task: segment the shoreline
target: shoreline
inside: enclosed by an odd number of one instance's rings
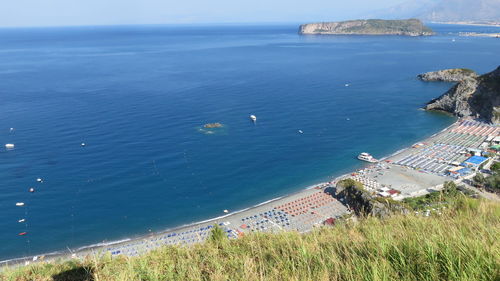
[[[230,213],[200,221],[188,223],[156,232],[152,232],[147,234],[140,234],[136,236],[107,242],[102,242],[78,247],[73,250],[69,249],[57,251],[36,255],[34,256],[51,258],[49,260],[56,260],[59,258],[63,258],[70,254],[77,252],[86,252],[111,246],[151,237],[151,236],[160,235],[171,232],[178,231],[183,229],[190,228],[209,223],[217,222],[222,219],[240,214],[244,212],[253,210],[270,203],[296,195],[300,195],[305,191],[311,190],[321,185],[326,185],[328,182],[321,182],[316,184],[310,185],[297,191],[274,198],[268,200]],[[31,261],[33,256],[27,256],[23,257],[15,258],[4,260],[0,260],[0,269],[4,266],[17,265],[22,262]],[[338,177],[335,177],[336,180],[349,174],[344,174]],[[8,264],[13,263],[15,264]]]
[[[53,252],[38,256],[23,257],[0,261],[0,268],[6,266],[26,265],[35,262],[41,261],[50,262],[60,260],[67,260],[77,258],[84,258],[88,256],[100,255],[109,251],[112,256],[122,254],[121,250],[116,250],[133,246],[137,248],[141,247],[145,251],[135,252],[132,256],[144,253],[152,249],[159,247],[159,243],[174,236],[172,233],[188,234],[195,233],[190,238],[196,236],[199,240],[192,239],[187,242],[179,240],[174,245],[192,244],[205,241],[202,239],[212,224],[216,224],[224,228],[230,238],[237,238],[244,235],[243,223],[238,229],[237,225],[254,213],[264,212],[280,202],[285,204],[291,200],[297,201],[299,197],[310,196],[320,193],[324,193],[324,190],[333,186],[339,180],[351,176],[356,173],[364,174],[364,171],[371,171],[374,166],[378,166],[391,165],[388,159],[392,159],[411,154],[412,149],[415,149],[415,145],[421,143],[430,142],[434,139],[442,135],[450,132],[467,119],[456,119],[452,124],[410,146],[405,147],[387,156],[382,157],[376,165],[372,164],[368,164],[362,168],[339,176],[333,176],[330,181],[309,185],[294,192],[265,201],[249,207],[216,217],[201,221],[194,222],[156,232],[104,243],[98,243],[91,245],[79,247],[74,250],[70,249]],[[339,201],[332,202],[332,217],[339,217],[350,212],[345,206],[338,206]],[[308,232],[319,224],[316,222],[310,225],[309,229],[304,228],[300,230],[297,227],[298,232]],[[420,196],[422,192],[426,192],[426,190],[419,190],[418,192],[414,191],[408,196]],[[278,226],[272,231],[285,229],[272,222],[271,227]],[[438,185],[432,184],[424,189],[436,188]],[[415,174],[408,177],[418,178],[422,175]],[[441,184],[447,179],[440,176]],[[408,172],[408,168],[403,169],[399,168],[404,172]],[[200,235],[198,228],[203,230]],[[278,210],[276,206],[271,210]],[[381,170],[376,170],[379,174]],[[266,231],[265,227],[262,231]]]

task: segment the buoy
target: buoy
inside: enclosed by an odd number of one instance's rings
[[[31,187],[30,189],[29,187],[29,192],[32,193],[36,190],[35,189]]]
[[[229,211],[227,209],[222,212],[227,213],[229,212]]]
[[[19,236],[22,236],[27,234],[27,232],[23,232],[19,233]]]
[[[8,149],[12,149],[16,146],[13,144],[5,144],[5,147]]]
[[[41,182],[40,183],[44,181],[40,178],[37,178],[37,182]]]
[[[21,223],[25,222],[25,219],[22,219],[18,220],[19,223]]]
[[[16,206],[23,206],[26,204],[23,202],[18,202],[17,201]]]

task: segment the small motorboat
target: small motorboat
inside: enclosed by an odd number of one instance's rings
[[[82,147],[86,146],[86,145],[83,141],[81,144]]]
[[[27,232],[22,232],[17,235],[22,236],[23,236],[27,234]]]
[[[25,219],[22,219],[18,220],[19,223],[21,223],[25,222]]]
[[[374,157],[367,153],[363,152],[364,153],[359,154],[357,158],[360,160],[372,163],[374,163],[378,162],[378,160],[374,158]]]
[[[41,183],[42,181],[43,183],[43,179],[41,178],[37,178],[37,180],[36,181]]]
[[[18,202],[17,201],[16,206],[23,206],[26,204],[23,202]]]
[[[302,130],[298,130],[299,133],[302,134],[303,134],[303,131]]]
[[[9,144],[5,144],[6,149],[12,149],[16,146],[13,144],[8,143]]]
[[[230,212],[226,209],[222,212],[227,213],[228,213]]]
[[[250,115],[250,119],[254,122],[256,122],[257,118],[255,115]]]

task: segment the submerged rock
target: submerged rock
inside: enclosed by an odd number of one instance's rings
[[[205,128],[219,128],[223,127],[223,124],[217,122],[215,123],[208,123],[203,126]]]

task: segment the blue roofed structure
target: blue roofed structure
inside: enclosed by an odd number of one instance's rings
[[[464,166],[469,167],[474,167],[474,168],[478,167],[482,164],[488,160],[488,158],[480,156],[473,156],[463,162]]]
[[[464,169],[461,169],[457,171],[460,176],[464,176],[468,175],[472,173],[471,169],[467,168],[462,168]]]

